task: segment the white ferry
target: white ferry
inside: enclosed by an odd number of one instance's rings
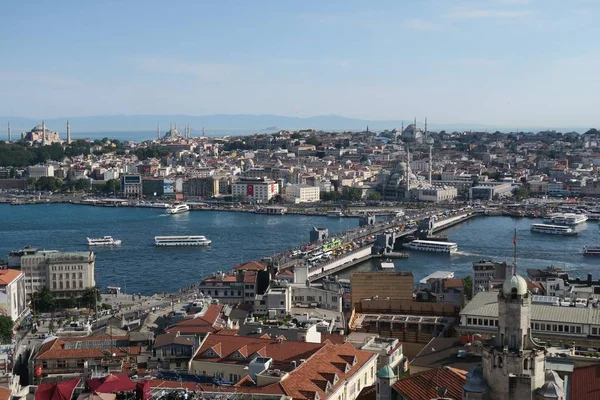
[[[209,246],[212,242],[204,236],[154,236],[155,246]]]
[[[446,253],[448,254],[457,252],[458,248],[456,243],[452,242],[443,242],[423,240],[415,240],[405,245],[408,248],[412,250],[432,252]]]
[[[191,209],[190,208],[187,204],[174,204],[174,205],[166,210],[166,213],[169,214],[175,214],[187,212]]]
[[[568,213],[563,214],[552,215],[552,224],[573,226],[587,221],[588,219],[587,215],[582,214]]]
[[[335,210],[327,212],[326,216],[332,218],[339,218],[344,216],[343,212],[340,210]]]
[[[584,246],[584,255],[587,256],[600,256],[600,246]]]
[[[114,239],[110,236],[105,236],[101,238],[86,238],[89,246],[104,246],[117,245],[121,245],[122,241],[119,239]]]
[[[379,270],[384,271],[394,271],[395,267],[393,263],[391,262],[381,262],[379,268]]]
[[[574,236],[579,234],[571,228],[567,226],[556,225],[540,224],[531,224],[531,232],[550,234],[556,235],[569,236]]]

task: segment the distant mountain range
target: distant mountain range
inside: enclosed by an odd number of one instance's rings
[[[336,131],[345,130],[365,130],[368,126],[370,130],[376,131],[397,128],[412,123],[412,119],[400,120],[369,120],[357,119],[334,115],[328,115],[308,117],[294,117],[274,115],[218,114],[202,116],[178,115],[117,115],[78,117],[68,117],[45,119],[47,128],[61,133],[66,131],[66,120],[70,121],[74,135],[84,132],[113,132],[142,131],[149,132],[156,131],[157,123],[160,123],[161,133],[167,132],[170,124],[177,124],[178,130],[182,131],[188,122],[193,133],[201,132],[203,127],[209,132],[247,133],[276,131],[281,129],[286,130],[311,129]],[[504,131],[537,131],[551,129],[564,132],[574,131],[581,132],[587,131],[590,127],[534,127],[505,125],[501,126],[480,124],[458,123],[449,124],[433,123],[429,122],[428,129],[437,131],[441,130],[454,131],[472,130],[493,132],[497,130]],[[11,122],[13,135],[29,130],[36,125],[41,123],[41,119],[37,119],[18,117],[0,117],[0,132],[6,133],[7,127],[7,121]],[[423,128],[423,121],[418,121],[418,125]]]

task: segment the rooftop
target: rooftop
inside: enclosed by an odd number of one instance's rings
[[[420,372],[399,380],[393,385],[393,389],[403,397],[413,400],[429,400],[441,397],[446,397],[454,399],[463,399],[463,387],[466,381],[467,371],[462,370],[450,367],[441,367],[433,370]],[[445,395],[441,395],[444,389],[447,391]]]
[[[23,274],[21,271],[17,270],[10,269],[6,269],[4,270],[0,270],[0,285],[7,285],[9,284],[15,280]]]
[[[588,307],[584,308],[566,307],[552,306],[535,303],[531,305],[531,319],[538,321],[559,321],[565,323],[600,325],[600,308]],[[496,292],[479,292],[459,314],[469,316],[469,317],[476,316],[498,318],[498,301]]]

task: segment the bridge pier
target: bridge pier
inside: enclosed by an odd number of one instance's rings
[[[359,220],[359,226],[361,227],[366,226],[375,225],[376,216],[369,215],[368,216],[360,217]]]
[[[321,228],[313,227],[311,231],[310,232],[310,242],[313,243],[317,242],[322,241],[328,238],[328,229],[324,228]]]

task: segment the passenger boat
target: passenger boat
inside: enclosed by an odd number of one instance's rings
[[[204,236],[154,236],[155,246],[161,247],[172,246],[172,247],[179,246],[209,246],[212,242]]]
[[[332,218],[339,218],[344,216],[343,212],[340,210],[335,210],[327,212],[326,216]]]
[[[105,236],[101,238],[86,238],[89,246],[106,246],[117,245],[121,245],[122,241],[119,239],[114,239],[110,236]]]
[[[551,223],[558,225],[566,225],[573,226],[587,221],[588,219],[587,215],[582,214],[568,213],[558,214],[552,215],[552,219]],[[547,219],[544,219],[544,222],[548,222]]]
[[[540,224],[531,224],[531,232],[557,235],[568,236],[574,236],[579,234],[571,228],[567,226],[556,225]]]
[[[600,246],[584,246],[584,255],[587,256],[600,256]]]
[[[191,209],[190,208],[187,204],[174,204],[174,205],[166,210],[166,213],[171,215],[181,213],[187,212]]]
[[[457,252],[458,248],[456,243],[450,242],[441,242],[425,240],[415,240],[411,242],[404,246],[412,250],[432,252],[445,253],[449,254]]]

